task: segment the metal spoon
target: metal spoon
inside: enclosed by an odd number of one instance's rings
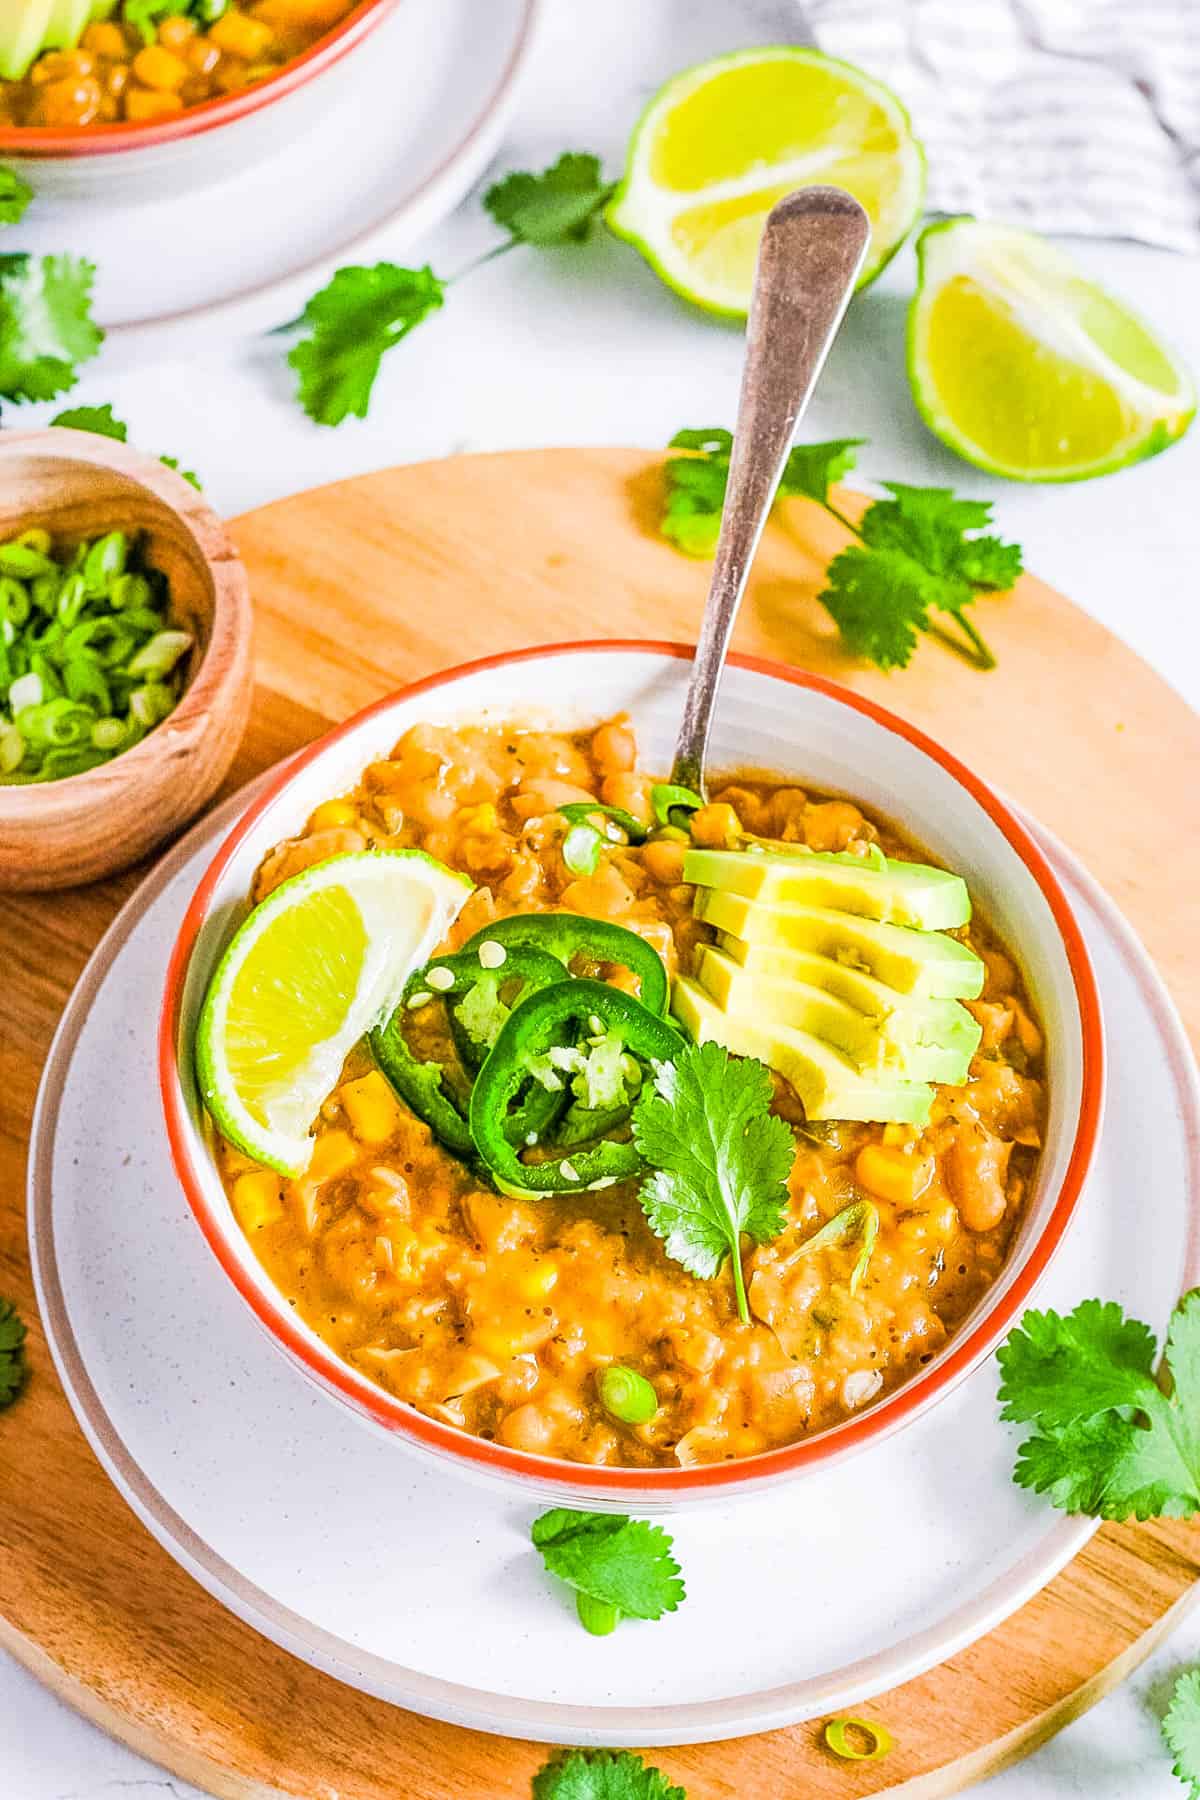
[[[745,360],[726,497],[711,584],[688,687],[670,780],[704,795],[704,768],[712,715],[731,633],[757,546],[799,421],[811,396],[857,280],[868,245],[870,220],[851,195],[835,187],[808,187],[786,196],[770,211],[761,241],[747,331]]]

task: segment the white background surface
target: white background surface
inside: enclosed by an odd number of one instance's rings
[[[392,355],[378,384],[370,421],[333,432],[310,425],[290,400],[290,374],[277,347],[197,343],[191,354],[144,367],[122,347],[85,376],[71,402],[112,400],[142,447],[170,451],[198,470],[215,505],[230,514],[294,490],[382,465],[465,450],[556,443],[663,443],[680,424],[732,423],[740,358],[738,332],[689,313],[663,290],[628,248],[603,238],[584,250],[506,255],[455,289],[444,311]],[[1111,479],[1062,490],[998,484],[964,467],[925,434],[913,412],[902,367],[903,315],[913,273],[908,252],[852,310],[806,424],[805,436],[862,435],[873,440],[861,463],[866,475],[954,483],[965,493],[996,498],[1000,529],[1023,543],[1028,563],[1135,647],[1195,704],[1200,704],[1200,630],[1195,557],[1200,431],[1166,456]],[[674,69],[719,50],[795,35],[795,12],[784,0],[606,0],[603,6],[548,0],[548,16],[498,168],[539,165],[567,147],[596,149],[615,172],[629,126],[649,93]],[[1177,1669],[1200,1658],[1200,1613],[1124,1686],[1028,1761],[977,1791],[998,1800],[1176,1800],[1182,1792],[1159,1745],[1157,1725]],[[0,1790],[8,1800],[104,1800],[117,1795],[194,1795],[75,1718],[14,1665],[0,1661]],[[1080,258],[1136,306],[1200,369],[1200,264],[1129,245],[1079,246]],[[451,274],[492,241],[491,227],[471,200],[451,220],[416,246],[381,246]],[[19,422],[39,423],[53,408],[28,408]]]

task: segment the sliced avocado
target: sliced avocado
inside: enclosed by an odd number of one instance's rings
[[[959,1085],[965,1081],[982,1033],[980,1025],[957,1001],[940,999],[906,999],[867,975],[827,957],[796,955],[807,966],[804,977],[753,974],[718,947],[702,946],[697,963],[697,982],[725,1013],[753,1016],[762,1024],[780,1023],[800,1028],[841,1050],[861,1071],[886,1070],[907,1080]],[[868,1001],[869,1010],[849,997],[854,990]]]
[[[981,959],[967,946],[939,932],[921,932],[825,908],[795,904],[772,905],[708,888],[699,888],[695,897],[695,916],[755,948],[816,953],[864,970],[900,993],[925,998],[975,998],[982,990],[986,972]],[[735,958],[751,968],[751,960],[726,943]],[[774,972],[787,975],[788,968],[776,965]]]
[[[876,861],[847,853],[814,853],[799,847],[734,850],[691,849],[684,860],[684,880],[772,904],[795,903],[826,907],[881,921],[927,931],[957,928],[970,921],[971,907],[967,886],[960,876],[932,866],[887,859],[876,850]]]
[[[50,11],[43,39],[45,48],[74,48],[93,14],[92,0],[51,0]]]
[[[696,982],[687,977],[675,980],[672,993],[672,1014],[696,1042],[716,1041],[735,1055],[755,1057],[778,1071],[794,1088],[810,1120],[830,1119],[895,1122],[923,1126],[928,1120],[933,1096],[931,1087],[883,1072],[868,1074],[857,1069],[841,1052],[806,1031],[784,1024],[761,1025],[748,1015],[724,1012]]]
[[[10,80],[21,80],[44,46],[46,29],[54,0],[0,0],[0,77]]]

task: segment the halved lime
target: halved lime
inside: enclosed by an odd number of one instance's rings
[[[367,851],[332,857],[282,884],[251,912],[225,951],[204,999],[196,1039],[197,1074],[203,1099],[218,1127],[240,1150],[288,1176],[304,1172],[313,1148],[312,1125],[352,1046],[395,1005],[410,971],[426,961],[457,915],[472,887],[471,881],[417,850]]]
[[[1086,276],[1070,257],[1035,234],[963,217],[927,227],[918,241],[919,281],[908,319],[908,368],[914,399],[930,430],[965,459],[993,473],[1028,481],[1070,481],[1107,473],[1164,450],[1186,432],[1196,409],[1195,393],[1187,371],[1136,315]]]
[[[641,117],[629,146],[625,175],[607,212],[609,226],[636,246],[666,283],[708,311],[740,317],[747,314],[762,226],[773,204],[797,188],[826,183],[844,188],[862,202],[873,229],[860,287],[874,279],[910,231],[921,207],[925,163],[904,108],[891,92],[852,65],[807,48],[770,45],[719,57],[676,75],[659,91]]]

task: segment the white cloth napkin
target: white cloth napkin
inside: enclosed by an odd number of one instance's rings
[[[1200,251],[1200,0],[802,0],[801,9],[818,47],[862,66],[892,87],[909,109],[929,162],[928,208],[1065,234],[1130,238],[1179,251]]]

